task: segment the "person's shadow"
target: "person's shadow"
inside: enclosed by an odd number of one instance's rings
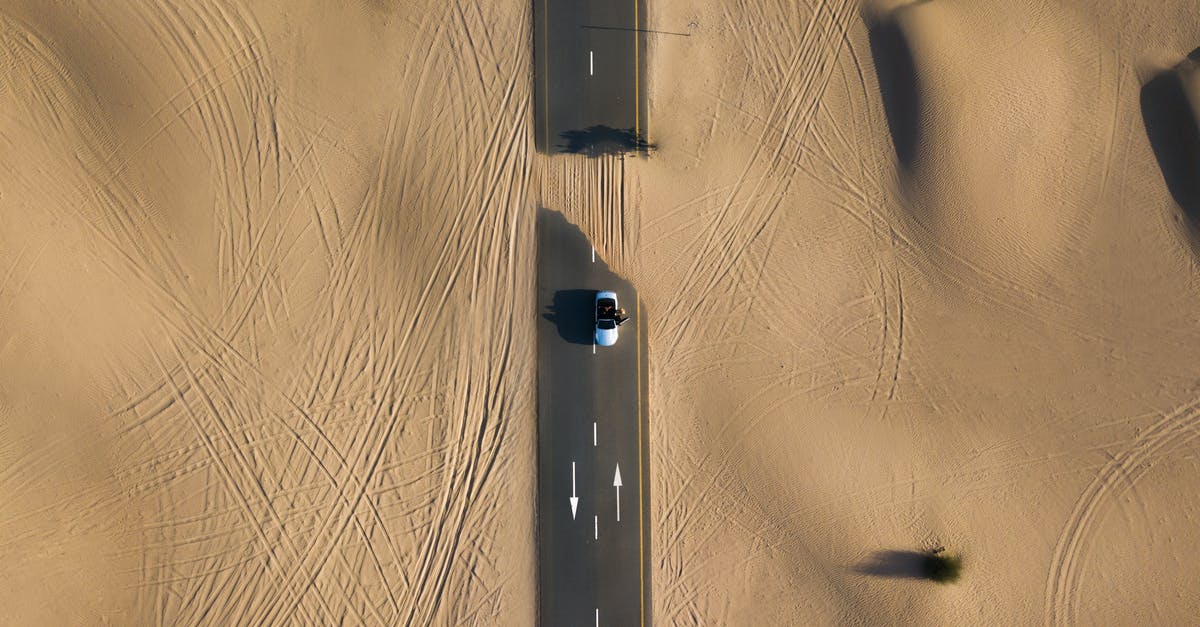
[[[559,290],[554,293],[552,304],[547,307],[547,311],[542,317],[556,325],[559,335],[567,342],[577,344],[592,344],[594,339],[594,317],[592,309],[594,305],[596,290],[571,289],[569,290]]]

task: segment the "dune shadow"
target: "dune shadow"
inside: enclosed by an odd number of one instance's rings
[[[1140,95],[1141,112],[1148,139],[1169,192],[1181,209],[1194,235],[1200,224],[1200,123],[1198,119],[1200,102],[1191,102],[1184,80],[1183,71],[1200,72],[1196,60],[1200,58],[1200,47],[1181,65],[1156,75],[1143,85]],[[1190,96],[1200,100],[1200,92]]]
[[[887,123],[899,163],[906,169],[912,166],[918,146],[919,118],[922,105],[919,92],[915,62],[908,37],[897,21],[897,10],[882,14],[864,13],[864,20],[868,28],[868,39],[883,103]]]
[[[592,157],[607,155],[621,155],[638,152],[644,153],[652,150],[656,147],[633,129],[623,129],[599,125],[580,130],[570,130],[560,133],[564,143],[558,145],[561,152],[586,155]]]
[[[592,308],[595,300],[596,290],[577,289],[557,290],[543,317],[555,325],[560,336],[564,341],[575,344],[593,344],[594,324]]]
[[[903,550],[888,550],[876,552],[868,559],[854,567],[854,571],[861,574],[884,578],[915,579],[928,579],[928,568],[929,554],[915,551]]]

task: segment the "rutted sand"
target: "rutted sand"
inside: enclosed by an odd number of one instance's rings
[[[516,2],[173,2],[64,5],[18,0],[0,9],[0,569],[0,620],[20,624],[531,624],[535,621],[533,223],[539,205],[564,212],[591,236],[603,258],[638,283],[650,314],[654,612],[658,624],[1174,624],[1195,617],[1197,449],[1197,273],[1195,165],[1200,21],[1192,2],[812,2],[651,3],[650,46],[650,159],[533,155],[528,4]],[[877,573],[888,554],[940,545],[966,554],[965,578],[950,588]]]
[[[1176,64],[1200,43],[1200,22],[1186,3],[1008,3],[1003,6],[935,0],[874,6],[745,2],[712,8],[659,3],[651,20],[665,31],[693,23],[692,38],[653,40],[651,131],[661,153],[632,172],[643,193],[638,270],[652,316],[657,617],[672,624],[811,624],[908,622],[962,624],[1186,622],[1196,609],[1184,590],[1198,573],[1188,559],[1200,537],[1186,521],[1198,513],[1190,501],[1163,498],[1192,491],[1197,479],[1194,402],[1196,257],[1170,226],[1179,214],[1147,138],[1139,97],[1148,58]],[[968,574],[951,588],[866,573],[879,555],[940,545],[964,551]],[[709,305],[707,318],[690,315],[697,297]]]
[[[1007,19],[972,15],[969,7],[927,1],[899,8],[883,19],[894,21],[901,43],[912,55],[914,72],[909,85],[897,84],[894,91],[915,94],[918,110],[915,131],[900,130],[916,136],[915,155],[903,173],[913,238],[947,257],[944,262],[961,264],[1012,280],[1038,280],[1028,275],[1061,270],[1078,240],[1086,238],[1097,199],[1106,192],[1109,173],[1104,153],[1113,140],[1116,94],[1102,92],[1115,86],[1095,79],[1107,60],[1104,54],[1093,54],[1101,42],[1068,12],[1053,20],[1030,10],[1013,9]],[[897,53],[880,47],[880,57]]]
[[[526,15],[521,7],[363,5],[334,11],[291,3],[250,7],[222,1],[73,7],[18,2],[3,9],[3,186],[2,383],[5,621],[20,624],[146,624],[517,623],[533,621],[532,482],[507,478],[532,476],[532,333],[515,304],[531,299],[533,209],[528,197],[531,143],[524,127],[528,109]]]

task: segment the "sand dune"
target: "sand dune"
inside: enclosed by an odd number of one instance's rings
[[[76,7],[19,2],[0,9],[3,191],[0,303],[5,335],[2,360],[4,622],[16,624],[139,624],[528,623],[532,622],[532,482],[506,482],[501,476],[532,477],[532,336],[513,303],[532,299],[532,209],[528,161],[525,14],[522,7],[368,6],[334,12],[320,6],[192,2]]]
[[[1033,10],[1015,7],[1003,16],[983,15],[952,4],[927,2],[902,6],[875,18],[871,38],[885,108],[912,216],[912,238],[948,263],[962,266],[966,271],[1028,286],[1040,284],[1045,274],[1056,274],[1071,263],[1069,252],[1087,232],[1097,196],[1104,189],[1107,172],[1097,167],[1113,125],[1117,94],[1098,85],[1094,78],[1103,60],[1090,52],[1085,28],[1069,19],[1047,20]]]
[[[652,75],[651,137],[660,147],[659,159],[634,171],[643,193],[640,279],[658,323],[651,335],[656,483],[656,613],[672,623],[865,624],[887,623],[982,624],[1178,622],[1194,609],[1177,595],[1194,570],[1179,559],[1198,538],[1178,521],[1195,513],[1192,505],[1162,500],[1196,480],[1189,378],[1195,374],[1183,347],[1195,345],[1191,254],[1163,227],[1172,208],[1138,111],[1138,72],[1143,59],[1167,49],[1190,51],[1200,28],[1184,3],[1095,5],[1021,2],[996,5],[935,0],[861,8],[832,2],[795,11],[775,3],[746,1],[718,11],[660,5],[655,19],[664,24],[696,24],[691,40],[660,39],[651,50],[663,67]],[[964,550],[970,573],[958,587],[939,588],[876,568],[879,558],[942,545]],[[697,285],[724,308],[713,320],[691,320],[686,306]],[[675,189],[647,185],[670,174],[683,182]],[[694,121],[668,113],[693,106]],[[1186,25],[1166,36],[1162,24]],[[1156,551],[1170,563],[1143,559]]]
[[[1190,0],[927,2],[650,2],[648,157],[538,156],[533,151],[529,4],[521,2],[254,2],[214,0],[78,4],[15,0],[0,8],[0,523],[0,622],[16,624],[531,624],[535,623],[533,223],[542,206],[577,223],[609,265],[637,283],[649,313],[653,608],[658,624],[1182,624],[1195,620],[1199,509],[1190,497],[1200,480],[1197,303],[1200,16]],[[912,553],[940,545],[967,556],[963,580],[945,588],[911,577]]]

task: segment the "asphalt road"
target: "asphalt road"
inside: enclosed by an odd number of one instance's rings
[[[538,222],[538,322],[539,582],[539,622],[546,626],[603,625],[650,625],[648,449],[646,420],[647,366],[643,312],[635,290],[595,256],[585,236],[557,212],[540,210]],[[620,327],[618,343],[609,348],[593,346],[593,303],[596,290],[611,289],[632,318]],[[619,495],[614,480],[619,465],[621,480]],[[579,498],[573,515],[571,497]]]
[[[572,133],[576,133],[576,141],[605,140],[605,131],[587,133],[596,127],[632,131],[637,137],[646,138],[645,46],[646,0],[534,0],[535,34],[535,125],[538,150],[547,153],[570,151]]]

